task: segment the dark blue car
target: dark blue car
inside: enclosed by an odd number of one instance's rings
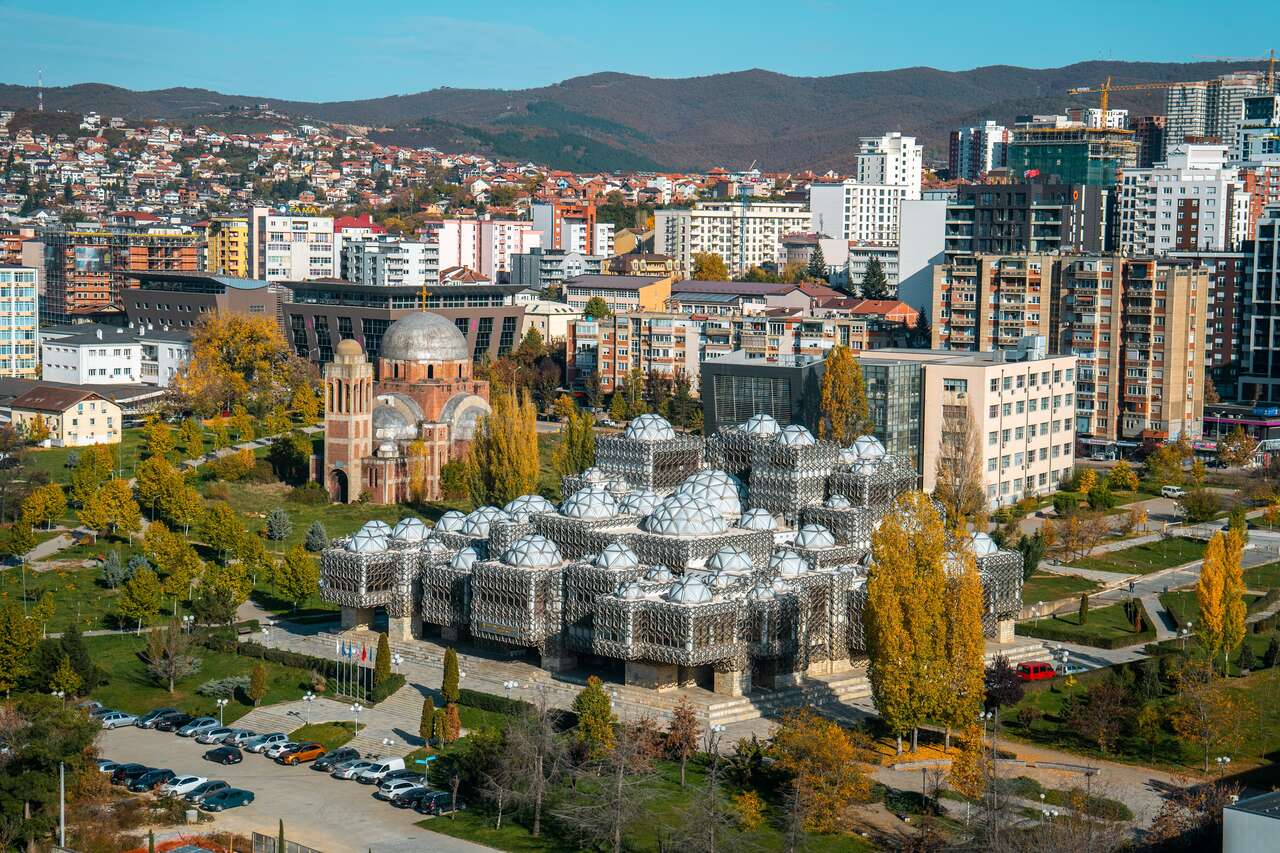
[[[214,793],[201,801],[200,807],[206,811],[215,812],[246,805],[254,801],[254,795],[251,791],[235,788],[228,788]]]

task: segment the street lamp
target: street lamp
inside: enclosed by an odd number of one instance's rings
[[[404,659],[402,655],[398,653],[393,653],[391,657],[391,661],[394,671],[398,673],[399,666],[403,663]]]
[[[310,713],[311,703],[314,702],[317,697],[313,692],[307,691],[301,699],[306,703],[307,721],[307,725],[311,724]]]
[[[190,614],[185,614],[182,618],[184,629],[187,634],[190,634],[194,620],[194,616]]]
[[[51,695],[58,698],[63,701],[64,706],[65,704],[65,698],[66,694],[65,691],[59,690],[51,691]]]
[[[362,705],[358,702],[351,705],[350,710],[353,714],[355,729],[355,734],[358,735],[359,729],[359,725],[358,721],[359,715],[364,709]]]
[[[228,699],[224,698],[220,698],[216,700],[219,716],[219,724],[221,728],[223,726],[224,708],[228,703]]]
[[[1221,778],[1224,773],[1231,763],[1231,757],[1227,756],[1216,756],[1215,761],[1219,769],[1219,777]]]

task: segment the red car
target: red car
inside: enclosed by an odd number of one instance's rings
[[[1050,663],[1039,661],[1030,661],[1017,664],[1016,670],[1019,681],[1028,682],[1053,679],[1056,673],[1053,667]]]

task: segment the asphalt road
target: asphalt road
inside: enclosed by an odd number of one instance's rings
[[[372,797],[375,788],[352,781],[340,781],[306,767],[284,767],[262,756],[246,753],[243,763],[226,767],[205,761],[200,756],[211,747],[169,734],[130,727],[103,732],[98,739],[102,757],[119,762],[135,762],[225,781],[256,793],[253,804],[217,814],[214,824],[204,824],[248,835],[255,830],[275,837],[282,818],[288,838],[327,853],[419,853],[426,850],[448,853],[480,853],[492,849],[424,830],[414,825],[425,818],[412,810],[400,810]]]

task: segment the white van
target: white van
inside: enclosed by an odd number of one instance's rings
[[[1163,497],[1176,499],[1184,497],[1186,494],[1185,490],[1180,487],[1168,485],[1161,487],[1161,494]]]
[[[374,760],[374,764],[362,772],[356,777],[359,782],[366,784],[375,784],[390,772],[405,769],[405,763],[403,758],[380,758]]]

